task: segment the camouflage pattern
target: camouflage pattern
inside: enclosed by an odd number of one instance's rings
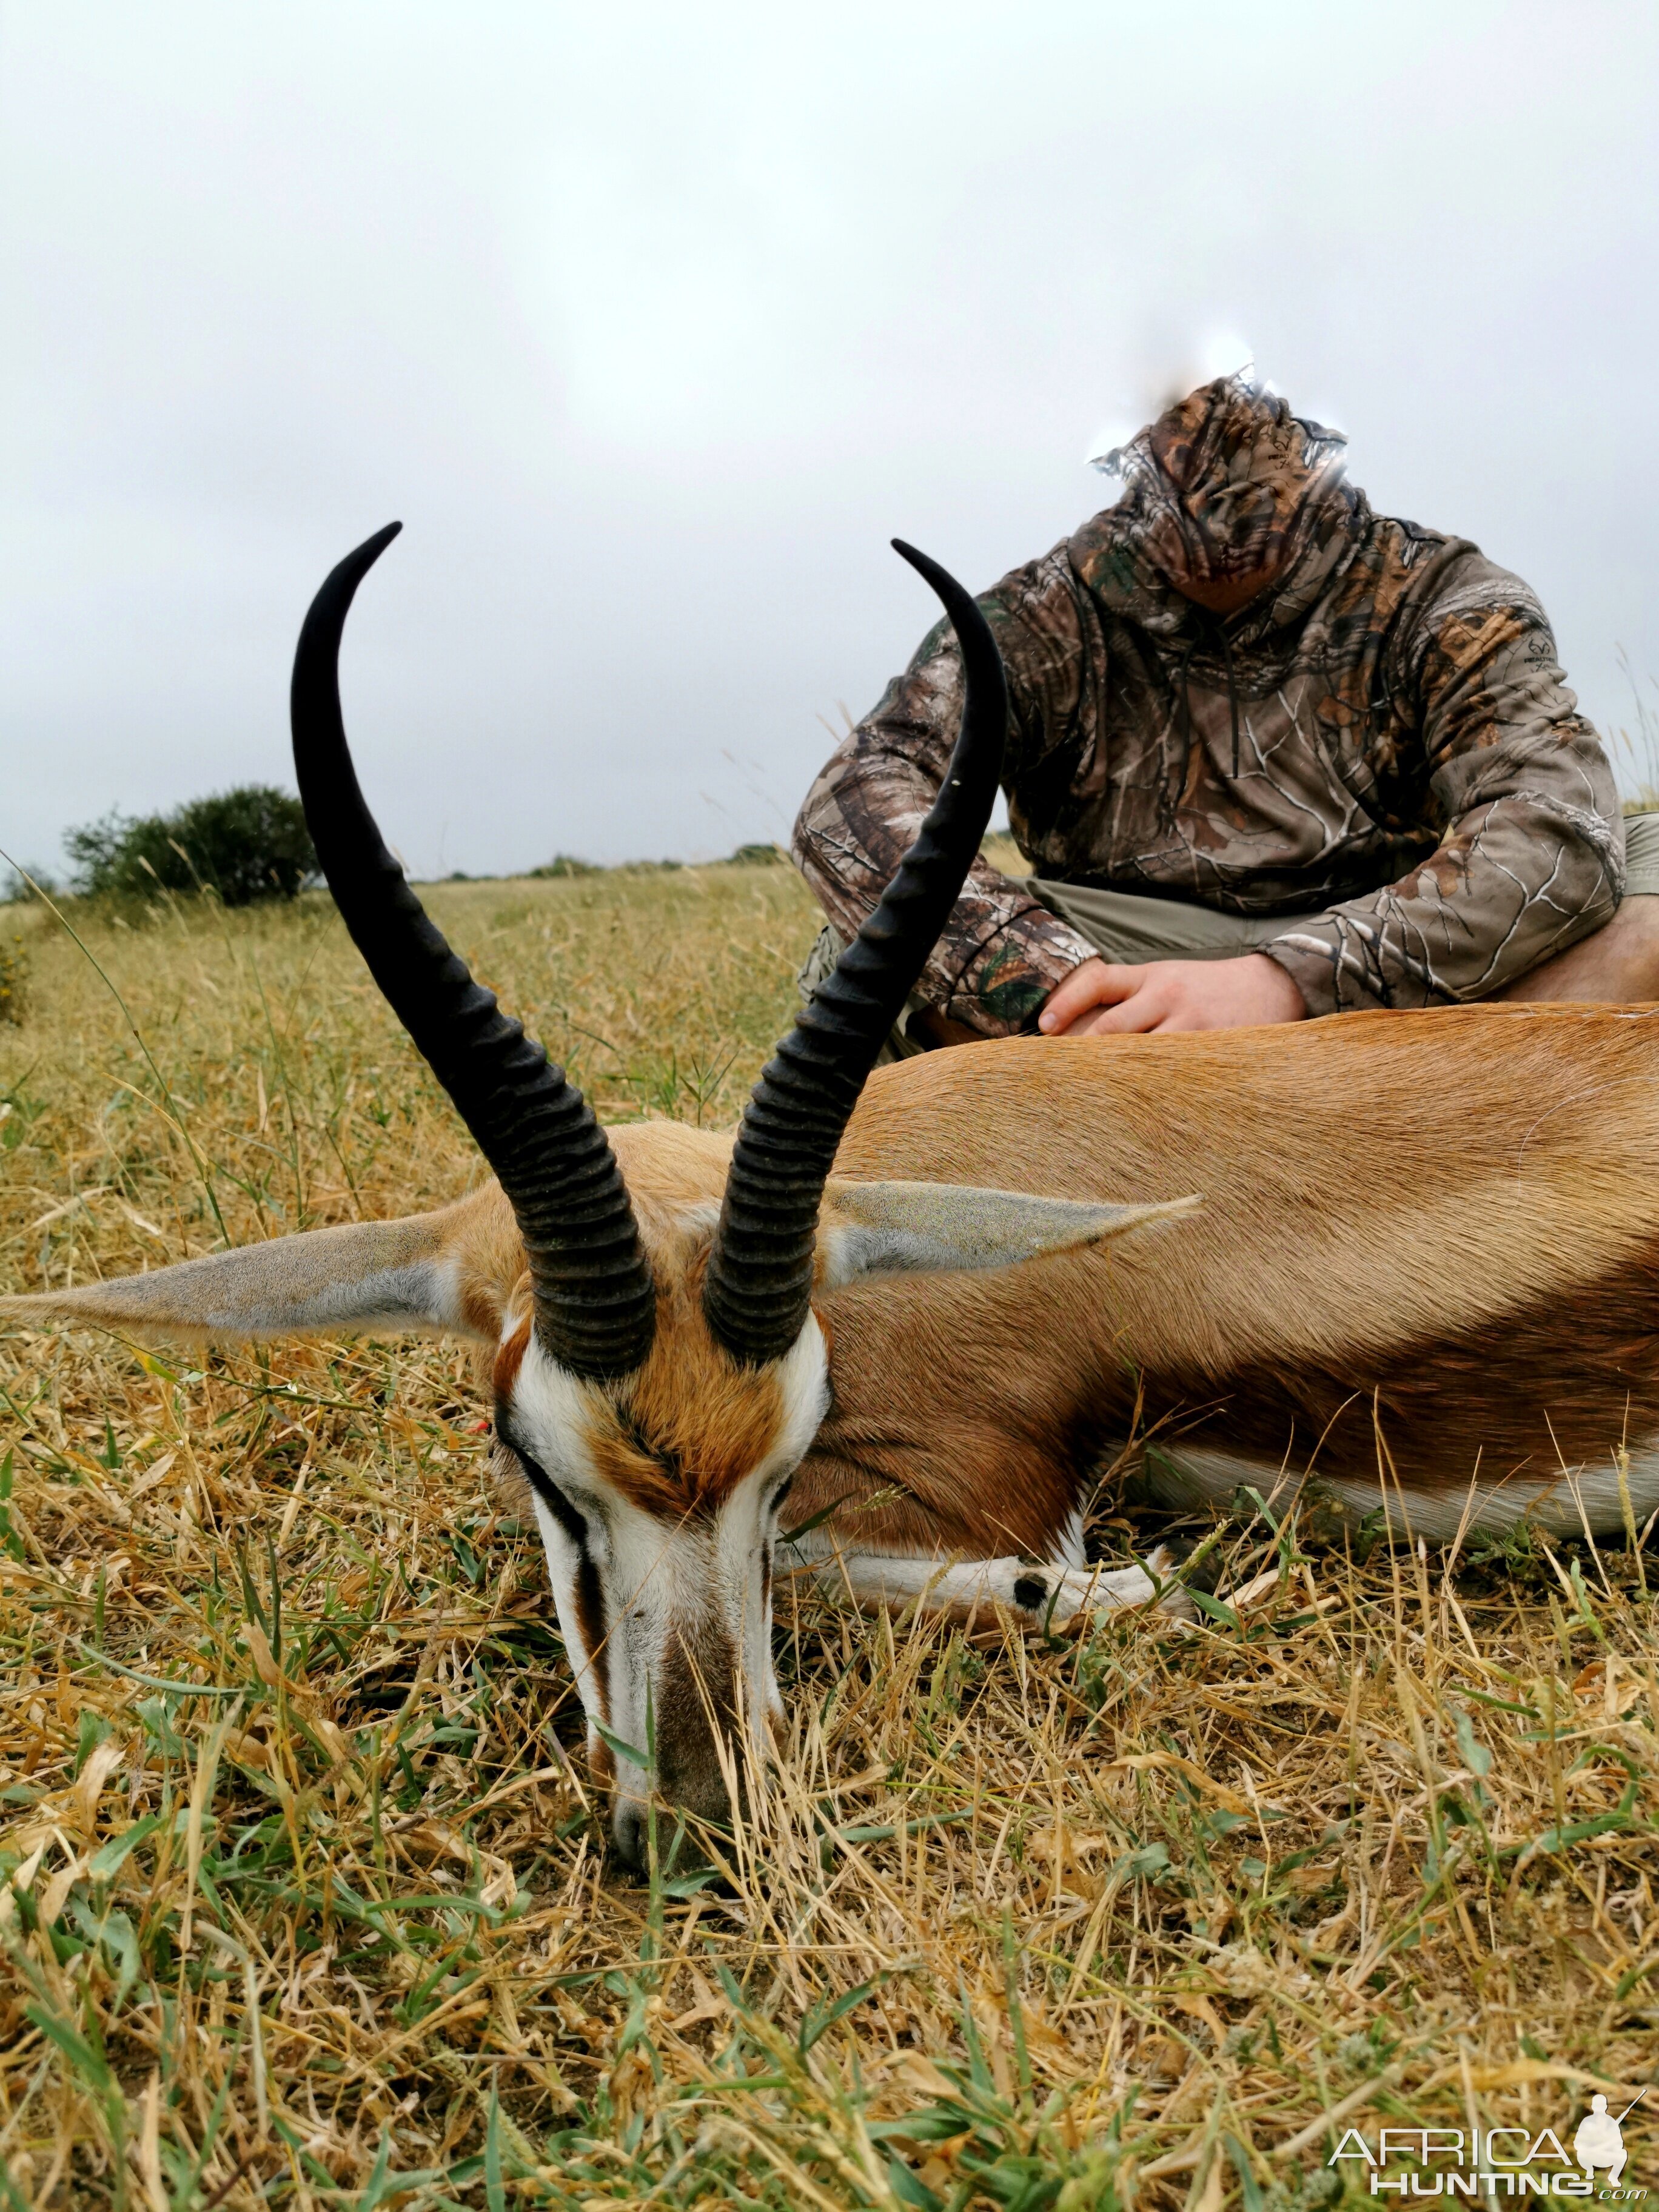
[[[1550,628],[1534,594],[1467,542],[1376,514],[1342,474],[1340,439],[1240,377],[1201,387],[1109,460],[1127,479],[1121,500],[981,598],[1008,666],[1011,711],[1005,782],[1013,835],[1036,874],[1285,921],[1264,949],[1291,974],[1312,1013],[1482,998],[1609,920],[1622,893],[1623,845],[1619,802],[1606,753],[1565,684]],[[836,931],[849,937],[871,911],[937,792],[961,714],[962,664],[948,626],[940,623],[816,780],[795,825],[793,854]],[[1026,1030],[1052,988],[1092,950],[1085,939],[1017,883],[981,861],[972,874],[919,987],[927,1002],[988,1036]],[[1210,612],[1187,593],[1224,599],[1255,588],[1237,613]]]

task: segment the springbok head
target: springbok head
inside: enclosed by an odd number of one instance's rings
[[[340,562],[318,593],[300,634],[291,715],[298,781],[320,862],[343,918],[375,979],[492,1166],[518,1231],[492,1296],[465,1255],[465,1206],[415,1220],[316,1231],[65,1293],[0,1301],[0,1311],[106,1322],[138,1331],[264,1337],[371,1326],[450,1328],[493,1341],[495,1434],[530,1486],[562,1634],[577,1672],[595,1765],[615,1774],[614,1838],[626,1857],[640,1859],[653,1791],[693,1820],[724,1817],[738,1777],[759,1772],[777,1697],[770,1650],[772,1559],[790,1480],[828,1406],[828,1349],[813,1298],[871,1271],[999,1267],[1114,1235],[1159,1209],[1081,1205],[939,1184],[832,1181],[836,1151],[869,1073],[955,901],[985,830],[999,780],[1007,710],[1001,659],[972,597],[921,553],[896,544],[942,599],[962,647],[967,680],[962,726],[939,797],[879,905],[763,1073],[732,1146],[662,1124],[607,1133],[575,1087],[448,948],[386,846],[361,793],[345,738],[338,689],[338,647],[356,589],[399,527],[392,524]]]

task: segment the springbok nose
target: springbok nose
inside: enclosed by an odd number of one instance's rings
[[[707,1855],[697,1832],[708,1828],[720,1834],[730,1830],[731,1809],[724,1788],[701,1806],[682,1799],[678,1805],[659,1798],[655,1808],[659,1863],[663,1873],[684,1874],[708,1864]],[[630,1869],[643,1872],[649,1865],[652,1809],[645,1801],[631,1798],[616,1803],[611,1820],[612,1842],[618,1856]],[[688,1830],[685,1816],[689,1814],[696,1826]]]
[[[642,1871],[648,1863],[648,1811],[642,1803],[630,1800],[618,1804],[615,1810],[612,1823],[613,1840],[619,1856],[631,1868]]]

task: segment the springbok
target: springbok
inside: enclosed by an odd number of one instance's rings
[[[1357,1512],[1384,1506],[1425,1536],[1532,1515],[1548,1527],[1613,1528],[1659,1505],[1659,1036],[1650,1009],[1482,1007],[1346,1016],[1262,1031],[989,1042],[870,1070],[977,851],[998,782],[1007,705],[995,642],[972,598],[925,556],[897,547],[937,592],[962,643],[968,679],[963,725],[941,795],[878,908],[763,1073],[734,1139],[661,1123],[603,1130],[580,1094],[450,951],[386,848],[360,792],[343,733],[337,664],[347,609],[397,525],[349,555],[324,583],[301,631],[291,698],[297,775],[325,875],[370,971],[459,1110],[497,1180],[431,1215],[317,1231],[110,1282],[0,1302],[11,1317],[231,1340],[368,1329],[453,1332],[489,1348],[498,1454],[529,1488],[599,1768],[614,1774],[617,1844],[637,1860],[652,1790],[695,1818],[724,1814],[731,1771],[760,1761],[777,1695],[769,1649],[773,1564],[787,1495],[797,1563],[856,1596],[1058,1623],[1162,1596],[1155,1573],[1088,1565],[1079,1512],[1103,1451],[1156,1428],[1155,1486],[1182,1504],[1313,1474]],[[612,1750],[652,1741],[654,1769]]]

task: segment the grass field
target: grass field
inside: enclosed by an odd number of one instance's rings
[[[773,1799],[720,1882],[632,1881],[610,1862],[538,1548],[488,1486],[483,1407],[457,1348],[368,1341],[204,1353],[9,1334],[0,1349],[0,2149],[9,2207],[778,2205],[1297,2212],[1369,2193],[1364,2163],[1326,2163],[1345,2126],[1572,2128],[1597,2087],[1620,2108],[1659,2071],[1658,1561],[1627,1547],[1516,1545],[1490,1558],[1323,1547],[1292,1518],[1243,1515],[1220,1531],[1220,1591],[1194,1626],[1120,1615],[1083,1640],[980,1638],[781,1590],[776,1635],[791,1728]],[[456,1121],[374,993],[322,896],[283,911],[70,915],[84,951],[40,910],[15,908],[32,963],[27,1019],[0,1028],[3,1286],[82,1280],[318,1224],[411,1210],[457,1195],[479,1170]],[[813,917],[787,869],[729,867],[439,888],[430,904],[469,959],[616,1118],[659,1114],[728,1124],[788,1013]],[[1108,1553],[1152,1530],[1108,1470],[1094,1531]],[[1659,2185],[1657,2092],[1630,2115],[1628,2184]]]

